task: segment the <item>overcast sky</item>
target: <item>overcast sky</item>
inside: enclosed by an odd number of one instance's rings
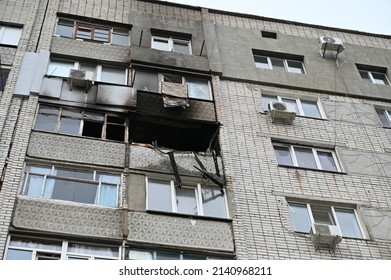
[[[379,34],[391,35],[391,0],[327,0],[323,1],[307,0],[172,0],[171,2],[216,9],[256,15],[313,24],[361,31]]]

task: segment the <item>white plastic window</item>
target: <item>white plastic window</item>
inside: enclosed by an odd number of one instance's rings
[[[192,53],[191,48],[191,44],[190,40],[173,38],[173,37],[152,36],[152,41],[151,48],[166,51],[170,51],[185,54],[190,54]]]
[[[302,99],[303,98],[289,98],[278,96],[266,95],[262,95],[262,105],[264,111],[268,111],[268,104],[271,102],[285,102],[287,105],[289,111],[296,112],[296,114],[300,116],[304,116],[314,118],[325,118],[321,107],[319,101]]]
[[[364,82],[371,83],[383,85],[390,85],[390,82],[386,74],[384,73],[371,71],[359,70],[360,75]]]
[[[0,29],[0,44],[13,46],[17,46],[19,43],[20,38],[22,33],[22,29],[17,27],[1,26]]]
[[[121,175],[117,174],[102,173],[92,170],[87,170],[73,169],[51,166],[43,166],[31,164],[27,164],[25,168],[25,180],[23,188],[23,194],[34,197],[38,197],[52,199],[56,199],[75,202],[112,207],[118,207],[119,188],[121,181]]]
[[[183,186],[180,188],[174,186],[174,181],[170,180],[160,180],[147,178],[147,209],[157,211],[179,213],[183,214],[207,216],[212,217],[227,218],[228,216],[226,198],[223,190],[211,187],[202,187],[199,183],[195,186]]]
[[[391,128],[391,110],[377,109],[376,110],[376,111],[378,115],[380,121],[383,126],[384,127]]]
[[[185,253],[176,251],[157,251],[139,250],[131,249],[130,251],[129,249],[128,259],[133,260],[205,260],[209,258],[207,256],[190,254]]]
[[[306,74],[304,66],[303,61],[281,58],[264,56],[260,55],[254,55],[254,58],[255,64],[257,68],[268,69],[283,71],[293,73]]]
[[[274,148],[277,161],[279,165],[291,166],[314,169],[330,171],[341,172],[341,169],[339,165],[334,151],[325,149],[321,149],[309,147],[300,146],[284,145],[274,144]]]
[[[96,260],[100,259],[105,260],[114,260],[120,258],[120,247],[110,246],[105,246],[94,244],[77,243],[73,242],[55,240],[28,238],[24,237],[12,236],[9,239],[6,251],[5,258],[7,260],[81,260],[79,259],[88,260]]]
[[[315,223],[338,226],[343,237],[360,238],[364,238],[363,230],[361,226],[355,209],[351,208],[338,207],[323,205],[289,202],[288,207],[289,213],[294,231],[298,232],[309,233],[311,228],[311,224]]]

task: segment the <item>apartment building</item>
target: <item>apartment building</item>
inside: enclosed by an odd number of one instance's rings
[[[364,259],[391,259],[391,195],[391,89],[390,85],[391,37],[387,36],[286,21],[158,1],[65,1],[9,1],[0,3],[0,52],[1,56],[0,151],[1,184],[0,195],[0,259]]]

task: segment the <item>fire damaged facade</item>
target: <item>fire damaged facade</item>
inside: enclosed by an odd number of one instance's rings
[[[71,259],[180,259],[391,259],[391,129],[391,40],[390,36],[305,24],[158,1],[94,1],[36,0],[32,1],[6,1],[0,4],[0,51],[1,59],[0,114],[0,259],[62,260]]]

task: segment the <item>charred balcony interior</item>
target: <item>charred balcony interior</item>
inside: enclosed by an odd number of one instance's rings
[[[159,118],[149,115],[131,112],[130,115],[130,137],[129,142],[150,144],[170,149],[182,151],[187,151],[204,152],[210,149],[215,150],[219,154],[218,132],[219,126],[217,123],[196,122],[196,121],[172,119],[163,117]]]

